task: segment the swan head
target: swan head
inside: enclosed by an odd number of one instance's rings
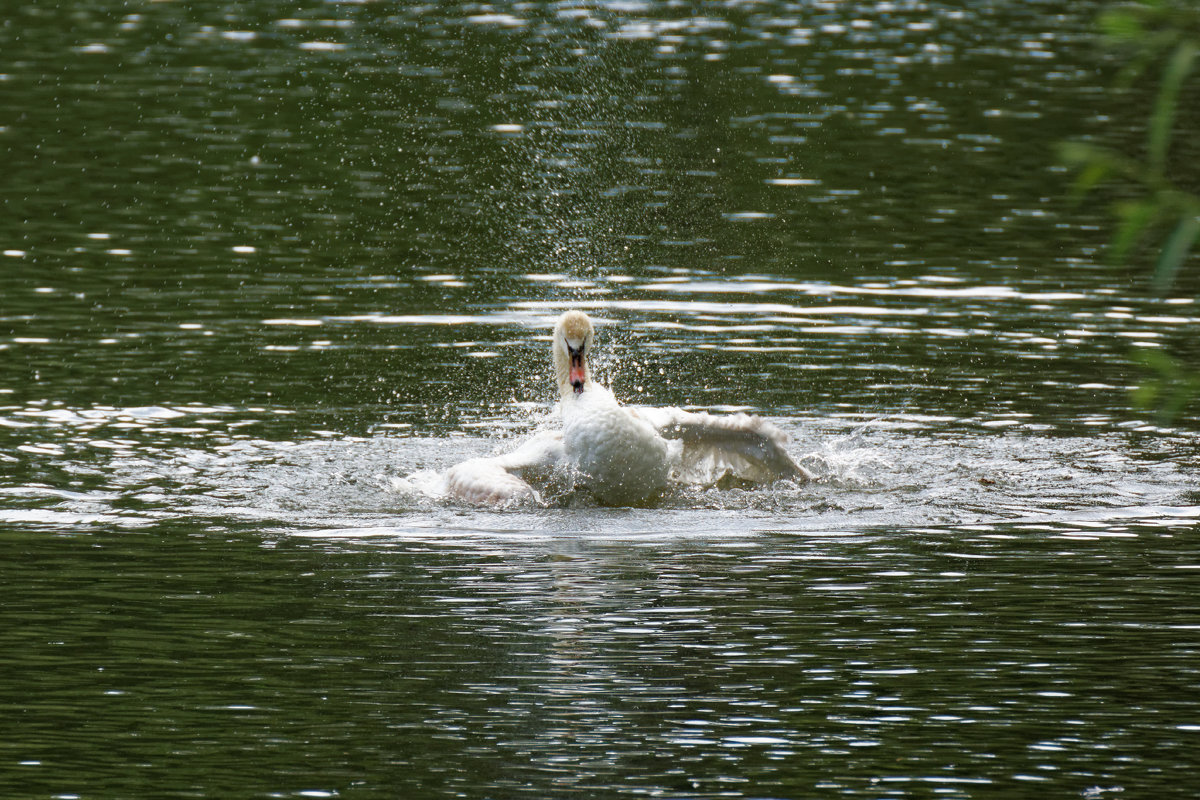
[[[565,313],[559,318],[554,331],[552,347],[556,377],[563,397],[581,394],[591,381],[588,365],[588,358],[593,347],[594,337],[593,325],[587,315],[581,311],[573,310]]]

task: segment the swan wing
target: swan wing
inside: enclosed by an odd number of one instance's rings
[[[786,479],[802,482],[815,478],[810,472],[798,464],[786,451],[787,435],[774,425],[759,417],[741,413],[730,415],[714,415],[703,412],[690,412],[677,408],[653,408],[639,407],[632,410],[656,429],[662,437],[682,442],[682,450],[679,470],[684,479],[699,482],[714,482],[730,471],[742,480],[763,483]]]
[[[446,472],[446,491],[450,495],[474,504],[487,505],[504,505],[529,500],[540,503],[542,498],[529,482],[551,474],[565,459],[561,434],[556,432],[544,432],[530,439],[513,451],[495,456],[469,459],[453,466]]]

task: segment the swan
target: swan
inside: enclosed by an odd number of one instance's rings
[[[593,324],[585,313],[575,310],[563,313],[555,326],[551,345],[554,371],[560,391],[561,430],[540,432],[511,452],[491,457],[469,459],[448,469],[445,483],[447,494],[474,504],[504,505],[522,501],[543,502],[533,484],[547,482],[566,473],[606,505],[638,505],[656,496],[672,483],[712,483],[729,472],[743,480],[761,483],[784,479],[805,483],[814,476],[791,458],[784,448],[788,437],[763,419],[743,413],[719,416],[671,407],[657,408],[620,405],[609,389],[592,379],[588,363],[596,339]]]

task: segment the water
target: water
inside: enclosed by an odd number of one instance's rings
[[[925,3],[684,5],[652,2],[534,5],[237,4],[220,9],[80,3],[63,10],[30,3],[0,28],[0,147],[5,155],[0,244],[0,609],[0,794],[19,797],[206,796],[345,797],[858,797],[1191,796],[1200,742],[1197,455],[1192,423],[1129,409],[1137,350],[1188,350],[1198,317],[1190,287],[1162,299],[1100,262],[1108,224],[1100,209],[1072,203],[1052,149],[1064,137],[1133,142],[1139,98],[1110,90],[1113,66],[1090,39],[1092,5],[1001,1],[960,9]],[[680,488],[649,509],[601,508],[579,495],[500,512],[463,506],[420,491],[440,470],[468,456],[498,452],[552,422],[548,335],[555,316],[582,307],[598,321],[601,377],[626,401],[764,414],[791,436],[790,452],[822,479],[812,486]]]

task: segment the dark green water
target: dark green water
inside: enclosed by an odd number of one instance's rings
[[[1196,435],[1128,409],[1137,348],[1186,347],[1199,319],[1191,294],[1156,299],[1100,261],[1108,223],[1097,208],[1072,204],[1053,144],[1069,136],[1132,142],[1147,99],[1110,89],[1113,66],[1090,38],[1094,5],[1056,2],[683,4],[632,2],[491,5],[26,3],[0,20],[0,598],[0,796],[45,798],[178,797],[1191,797],[1200,762],[1200,613]],[[651,509],[602,509],[577,496],[543,509],[475,510],[437,496],[439,471],[551,424],[547,339],[556,314],[583,307],[601,322],[602,374],[627,401],[763,413],[792,436],[791,452],[822,479],[814,486],[679,490]]]

